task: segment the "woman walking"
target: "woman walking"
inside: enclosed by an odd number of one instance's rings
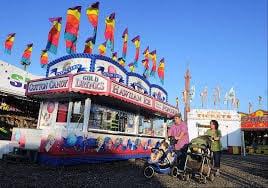
[[[211,137],[212,141],[211,148],[211,150],[213,153],[214,168],[216,169],[216,176],[219,176],[220,172],[220,166],[221,150],[222,148],[220,138],[221,140],[221,132],[222,131],[218,130],[219,125],[217,121],[215,120],[211,120],[210,123],[210,129],[206,131],[206,133],[205,134]]]

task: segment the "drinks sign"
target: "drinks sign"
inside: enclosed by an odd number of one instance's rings
[[[93,74],[88,73],[84,74],[80,74],[76,75],[73,77],[72,90],[80,90],[96,92],[107,92],[108,88],[108,81],[104,78],[93,73]]]
[[[146,96],[146,95],[141,94],[128,88],[118,84],[114,82],[111,82],[111,94],[112,94],[122,99],[124,99],[128,101],[130,101],[134,103],[149,107],[153,107],[152,103],[152,99],[151,98]]]
[[[27,89],[27,93],[29,94],[39,92],[37,93],[42,92],[54,91],[61,90],[68,90],[69,81],[69,77],[62,77],[60,78],[56,78],[44,80],[30,82]]]

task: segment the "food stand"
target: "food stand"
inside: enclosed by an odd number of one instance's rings
[[[241,114],[242,118],[241,121],[241,128],[244,133],[244,137],[246,149],[246,152],[250,154],[256,153],[261,154],[268,154],[268,111],[262,110],[258,110],[250,114],[242,113]]]
[[[110,58],[98,55],[82,54],[72,54],[57,59],[48,64],[47,71],[47,77],[43,79],[33,80],[28,83],[26,94],[29,98],[41,100],[37,129],[23,129],[17,128],[13,130],[12,140],[18,142],[21,148],[35,149],[39,151],[39,155],[38,159],[40,163],[55,165],[65,165],[83,163],[90,163],[114,160],[148,157],[151,151],[150,149],[160,142],[166,135],[166,119],[171,117],[178,112],[177,108],[167,103],[168,98],[167,93],[161,86],[154,84],[150,84],[148,80],[138,74],[127,72],[125,68]]]

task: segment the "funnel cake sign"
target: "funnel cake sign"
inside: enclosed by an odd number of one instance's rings
[[[259,129],[268,128],[268,113],[267,111],[259,110],[251,114],[249,114],[242,116],[241,121],[241,128],[244,129]]]

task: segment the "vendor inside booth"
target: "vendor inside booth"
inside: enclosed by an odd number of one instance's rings
[[[246,151],[249,154],[253,154],[255,153],[260,154],[264,154],[268,155],[268,111],[261,110],[257,110],[257,111],[250,114],[247,114],[241,113],[242,119],[241,124],[241,128],[243,132],[244,130],[244,139],[245,143]]]

